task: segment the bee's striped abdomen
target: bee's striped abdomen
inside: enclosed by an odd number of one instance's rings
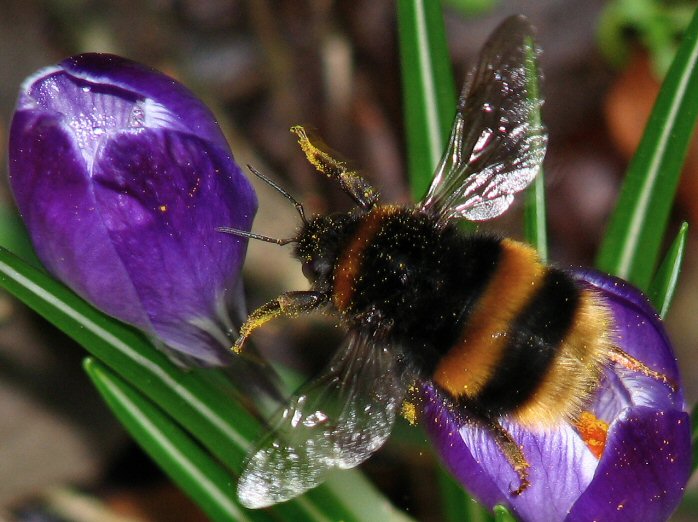
[[[565,273],[542,264],[532,247],[505,239],[501,243],[502,253],[497,270],[492,276],[485,291],[462,329],[461,335],[440,361],[433,375],[435,382],[451,396],[490,416],[513,414],[525,423],[545,424],[563,417],[573,417],[597,380],[599,371],[608,351],[608,340],[603,332],[608,331],[608,314],[592,292],[581,288]]]
[[[572,326],[580,297],[580,291],[569,278],[557,270],[546,269],[536,287],[534,294],[525,302],[523,307],[510,324],[499,361],[485,384],[474,397],[479,406],[490,413],[501,413],[515,410],[530,399],[537,390],[540,383],[551,368],[562,347],[562,343]]]
[[[496,269],[491,275],[484,292],[480,297],[454,344],[447,350],[434,371],[434,381],[454,397],[477,397],[490,380],[498,365],[503,359],[508,341],[508,332],[512,322],[522,310],[526,303],[534,294],[542,279],[545,268],[538,260],[536,252],[525,245],[505,240],[500,243],[501,251]]]

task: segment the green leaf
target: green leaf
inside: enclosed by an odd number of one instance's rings
[[[175,366],[138,331],[101,313],[46,273],[26,263],[4,248],[0,247],[0,285],[78,342],[92,355],[107,366],[170,416],[216,457],[228,469],[239,473],[246,453],[261,433],[259,422],[240,404],[240,398],[218,373],[212,370],[182,370]],[[334,520],[363,521],[367,512],[378,519],[397,520],[403,519],[384,497],[355,470],[344,471],[359,485],[363,501],[359,506],[338,483],[320,486],[308,495],[273,507],[275,512],[290,520],[329,521]]]
[[[648,295],[653,304],[662,318],[666,316],[673,298],[685,253],[686,241],[688,229],[688,224],[684,222],[653,279],[652,283],[649,288]]]
[[[496,505],[493,510],[495,516],[494,518],[495,522],[517,522],[517,520],[514,516],[505,506],[501,505]]]
[[[413,198],[418,199],[425,195],[436,167],[446,147],[446,142],[455,112],[456,97],[440,3],[426,0],[397,0],[400,53],[401,57],[403,94],[410,182]]]
[[[601,247],[597,262],[598,268],[628,280],[643,290],[647,289],[656,264],[684,159],[698,113],[698,12],[685,32],[684,38],[663,84],[648,122],[641,142],[631,163],[617,204]]]
[[[493,516],[483,507],[467,494],[463,488],[448,472],[439,467],[438,472],[439,486],[441,494],[443,516],[442,519],[446,522],[459,522],[463,521],[472,522],[490,522],[494,520]]]
[[[219,457],[230,469],[238,469],[250,443],[259,434],[259,425],[232,394],[226,397],[202,375],[202,370],[183,371],[175,366],[138,331],[101,313],[48,274],[29,265],[0,246],[0,285],[86,348],[93,356],[107,365],[150,398],[199,438],[207,447],[218,448]]]
[[[132,436],[160,467],[172,478],[174,482],[198,504],[212,520],[221,522],[238,521],[270,521],[274,519],[264,511],[247,510],[238,503],[234,491],[234,479],[161,410],[147,400],[135,389],[103,365],[91,358],[86,358],[84,367],[92,381],[110,408]]]

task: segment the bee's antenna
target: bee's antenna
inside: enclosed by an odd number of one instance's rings
[[[282,246],[293,242],[297,242],[297,239],[293,238],[283,239],[278,239],[241,230],[233,228],[227,227],[217,227],[215,230],[219,232],[225,233],[242,237],[259,240],[280,245]]]
[[[248,164],[247,166],[250,171],[256,176],[276,190],[280,193],[294,205],[300,216],[304,224],[308,224],[305,214],[303,206],[297,200],[282,188],[275,182],[261,173],[255,168]]]

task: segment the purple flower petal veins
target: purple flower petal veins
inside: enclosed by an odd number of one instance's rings
[[[215,227],[226,226],[249,230],[257,207],[256,194],[236,163],[216,120],[207,108],[182,85],[163,74],[117,56],[85,53],[40,71],[25,81],[21,90],[10,133],[10,185],[39,257],[52,273],[103,311],[145,330],[171,350],[205,364],[224,364],[235,317],[244,309],[239,276],[247,245],[246,240],[216,233]]]
[[[690,474],[690,424],[681,389],[674,391],[667,385],[637,372],[614,365],[607,370],[590,410],[594,416],[609,424],[605,448],[598,460],[574,427],[566,424],[544,432],[532,432],[513,423],[503,422],[528,459],[531,486],[519,496],[509,494],[519,483],[518,477],[488,432],[474,423],[461,425],[446,407],[434,387],[425,387],[425,422],[431,437],[446,466],[469,491],[490,508],[498,504],[507,505],[520,520],[566,521],[570,522],[595,520],[614,521],[641,520],[649,522],[667,520],[679,503]],[[579,270],[574,273],[579,281],[596,289],[608,304],[615,318],[617,346],[678,384],[680,379],[675,357],[661,322],[645,296],[624,281],[589,270]]]

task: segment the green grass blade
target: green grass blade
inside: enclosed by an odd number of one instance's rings
[[[468,495],[460,484],[447,472],[439,467],[438,474],[439,486],[442,503],[443,518],[444,522],[491,522],[495,519],[488,511]]]
[[[524,212],[524,234],[527,241],[536,248],[542,260],[546,263],[549,257],[548,250],[548,244],[546,218],[545,185],[543,168],[526,193]]]
[[[224,387],[209,376],[212,370],[195,370],[183,371],[175,366],[138,331],[101,313],[46,273],[33,267],[0,246],[0,285],[82,345],[94,357],[106,365],[174,419],[198,440],[228,469],[239,472],[246,454],[261,432],[260,424],[241,404],[233,393],[223,393]],[[394,510],[386,499],[359,476],[353,479],[358,484],[362,484],[363,505],[354,508],[355,498],[349,497],[342,487],[323,485],[313,491],[313,495],[274,507],[275,512],[284,513],[301,511],[303,520],[331,521],[336,520],[359,521],[367,511],[386,519],[386,512]],[[351,475],[360,475],[356,470],[344,472]],[[288,520],[298,519],[298,515],[289,515]],[[321,505],[313,498],[322,498]]]
[[[336,520],[376,521],[387,522],[415,522],[413,518],[395,507],[360,473],[354,471],[336,470],[331,473],[324,484],[324,488],[315,488],[298,500],[311,499],[316,506],[323,507],[332,500],[332,495],[344,502],[351,502],[351,518],[331,518],[326,522],[332,522]],[[287,519],[293,521],[306,519]]]
[[[233,397],[224,397],[202,377],[199,370],[184,372],[172,364],[163,354],[156,350],[140,332],[101,313],[46,273],[29,265],[5,249],[0,247],[0,285],[86,348],[90,354],[110,367],[190,430],[209,447],[220,448],[220,457],[231,470],[238,468],[251,441],[255,439],[259,431],[259,425]]]
[[[232,485],[234,480],[222,466],[215,461],[161,410],[147,400],[135,389],[99,362],[89,358],[84,363],[85,370],[109,407],[135,440],[184,492],[202,508],[211,520],[225,522],[233,520],[241,522],[272,521],[271,516],[263,511],[246,510],[237,502]]]
[[[452,8],[458,11],[465,16],[473,16],[493,10],[500,2],[500,0],[443,0],[443,4]]]
[[[542,166],[531,187],[527,190],[525,204],[525,212],[524,231],[527,241],[535,247],[544,262],[548,260],[548,245],[546,219],[545,184]],[[538,82],[539,76],[535,42],[529,41],[526,48],[527,50],[525,67],[530,81],[527,86],[530,100],[534,103],[541,98],[540,86]],[[542,126],[541,108],[531,113],[530,124],[532,128],[538,128]]]
[[[494,518],[495,522],[517,522],[517,520],[511,512],[505,507],[501,505],[497,505],[499,506],[495,506],[494,511],[495,516]]]
[[[638,149],[631,163],[615,210],[612,216],[597,259],[597,266],[601,269],[630,281],[642,289],[647,290],[656,264],[684,159],[698,113],[698,12],[686,30],[682,43],[668,72],[657,99]]]
[[[653,279],[652,283],[649,288],[648,295],[661,317],[664,318],[668,311],[674,294],[685,253],[686,242],[688,229],[688,224],[684,222]]]
[[[446,142],[455,112],[456,97],[440,3],[427,0],[397,0],[400,53],[401,57],[403,94],[410,182],[413,197],[418,200],[425,195],[436,167],[446,147]]]

